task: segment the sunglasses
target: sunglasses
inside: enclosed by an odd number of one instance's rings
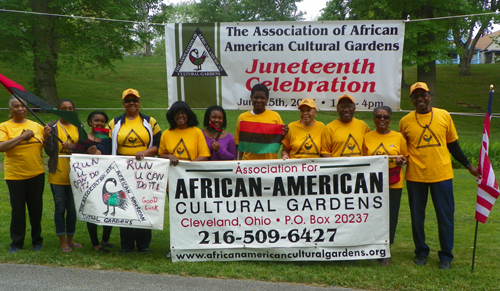
[[[375,118],[378,119],[382,119],[382,118],[386,120],[389,120],[390,118],[390,116],[386,115],[376,115]]]
[[[419,94],[413,94],[411,95],[411,99],[418,99],[419,97],[424,98],[428,96],[428,93],[426,92]]]
[[[140,102],[140,99],[138,98],[131,98],[129,99],[124,99],[123,102],[127,104],[132,102],[136,103]]]

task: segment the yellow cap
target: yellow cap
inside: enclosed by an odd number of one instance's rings
[[[346,99],[350,100],[353,103],[355,103],[354,98],[351,96],[347,94],[345,94],[341,96],[338,99],[337,103],[339,103],[341,100]]]
[[[141,98],[138,91],[134,89],[129,88],[124,91],[123,90],[122,96],[122,100],[126,98],[129,95],[133,95],[137,97],[137,98]]]
[[[312,108],[317,109],[317,108],[316,104],[314,100],[310,98],[306,98],[304,99],[300,102],[300,103],[298,107],[300,109],[301,106],[307,106]]]
[[[410,95],[412,94],[414,90],[418,89],[422,89],[426,91],[427,92],[429,92],[429,89],[426,83],[422,82],[417,82],[411,86],[410,89]]]

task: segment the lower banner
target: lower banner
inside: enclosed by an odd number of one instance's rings
[[[224,261],[238,260],[295,261],[354,260],[390,257],[389,240],[389,204],[388,161],[384,156],[282,160],[233,161],[209,162],[180,162],[178,166],[170,168],[169,185],[170,236],[173,261],[205,261],[209,260]]]
[[[146,158],[140,161],[128,156],[113,156],[72,154],[70,162],[70,179],[73,192],[78,219],[100,225],[104,225],[163,230],[164,213],[166,190],[170,161],[166,159]]]

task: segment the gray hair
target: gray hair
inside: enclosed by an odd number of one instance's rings
[[[388,106],[384,105],[382,106],[376,107],[373,111],[373,117],[375,117],[377,111],[381,109],[387,111],[389,115],[390,118],[392,115],[392,109]]]
[[[13,95],[12,94],[9,100],[9,108],[12,108],[14,101],[20,101]],[[24,100],[20,99],[22,104],[26,105],[26,102]]]

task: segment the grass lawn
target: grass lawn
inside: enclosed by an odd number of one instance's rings
[[[393,262],[388,268],[366,261],[312,262],[229,262],[173,263],[165,257],[170,243],[168,226],[164,231],[153,231],[152,253],[148,255],[133,253],[127,256],[119,255],[119,248],[106,255],[97,253],[91,250],[85,223],[78,221],[75,240],[86,247],[65,255],[60,251],[53,221],[54,206],[50,189],[47,182],[44,197],[43,231],[44,249],[34,254],[30,247],[29,226],[24,249],[15,254],[8,254],[10,213],[8,191],[5,182],[0,182],[0,263],[32,264],[106,270],[119,270],[158,274],[174,274],[188,276],[252,279],[275,282],[291,282],[327,286],[331,285],[370,290],[495,290],[500,282],[498,263],[500,256],[500,210],[495,206],[486,224],[479,226],[478,246],[475,271],[471,273],[472,250],[475,225],[474,215],[477,186],[474,178],[464,169],[457,169],[454,181],[456,206],[455,223],[455,257],[451,270],[443,271],[437,268],[439,261],[437,254],[439,247],[436,221],[432,202],[428,205],[426,222],[427,240],[431,250],[427,266],[416,266],[413,262],[413,245],[406,191],[404,188],[396,240],[391,250]],[[124,62],[116,62],[116,73],[98,71],[93,79],[82,76],[60,73],[58,80],[60,97],[73,99],[78,108],[103,108],[111,118],[124,112],[105,108],[120,108],[120,98],[122,90],[129,87],[137,88],[143,97],[142,112],[157,119],[162,129],[168,128],[165,117],[167,100],[166,89],[165,63],[163,58],[126,58]],[[484,113],[488,95],[488,87],[491,82],[500,88],[498,77],[500,65],[488,65],[472,66],[472,77],[458,77],[458,67],[438,65],[438,106],[453,112]],[[452,115],[460,137],[461,144],[469,143],[478,144],[481,140],[483,117]],[[1,73],[30,89],[27,73],[9,70],[0,65]],[[500,119],[494,118],[491,127],[491,139],[495,144],[500,142]],[[234,122],[241,111],[228,111],[228,131],[234,133]],[[336,112],[319,112],[317,119],[327,123],[337,117]],[[285,124],[298,119],[298,112],[280,112]],[[416,81],[416,69],[412,68],[405,72],[406,83],[410,84]],[[371,112],[357,112],[356,117],[364,120],[372,127]],[[403,90],[402,109],[412,109],[407,90]],[[0,107],[7,107],[8,92],[0,89]],[[392,126],[396,130],[400,118],[407,113],[398,112],[393,115]],[[110,239],[113,244],[119,245],[119,230],[115,228]],[[45,122],[56,119],[52,114],[39,114]],[[458,101],[481,106],[483,109],[464,107]],[[7,120],[7,110],[0,110],[0,121]],[[83,122],[90,111],[79,110],[80,117]],[[204,112],[196,111],[201,122]],[[167,214],[165,225],[169,225]]]

